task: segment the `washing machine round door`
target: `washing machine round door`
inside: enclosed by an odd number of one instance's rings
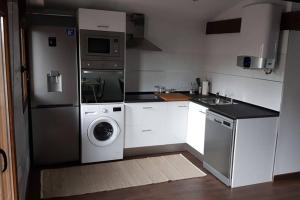
[[[92,144],[93,144],[100,147],[109,145],[115,141],[119,135],[120,133],[120,129],[116,121],[108,117],[103,117],[93,121],[90,125],[88,129],[88,138]]]

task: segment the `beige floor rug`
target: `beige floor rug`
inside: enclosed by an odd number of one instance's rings
[[[88,165],[56,169],[49,169],[41,171],[41,198],[44,199],[48,198],[70,196],[118,189],[164,182],[178,180],[200,177],[207,175],[195,166],[181,154],[177,154],[175,155],[171,155],[138,159]]]

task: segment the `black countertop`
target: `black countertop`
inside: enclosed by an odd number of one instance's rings
[[[198,99],[201,98],[213,97],[214,95],[213,94],[208,96],[196,95],[190,95],[186,92],[180,92],[182,93],[191,96],[191,101],[200,105],[202,105],[208,108],[209,110],[219,114],[230,118],[235,120],[238,119],[259,118],[272,117],[277,117],[279,116],[279,112],[262,107],[243,102],[235,100],[236,104],[220,105],[210,105],[199,101]],[[137,92],[135,93],[126,93],[125,98],[125,102],[127,103],[150,102],[164,102],[164,100],[154,94],[155,93],[149,92]]]
[[[150,92],[146,92],[144,93],[126,93],[125,98],[125,103],[130,103],[147,102],[164,102],[164,100],[154,94],[155,93]]]
[[[259,106],[258,106],[240,101],[234,100],[235,104],[219,105],[210,105],[199,101],[196,99],[202,98],[206,98],[209,96],[195,96],[195,97],[191,99],[191,101],[200,105],[202,105],[208,108],[209,110],[221,115],[222,115],[235,120],[238,119],[259,118],[273,117],[277,117],[279,116],[279,112]],[[215,95],[211,95],[208,97],[212,97]]]
[[[235,120],[235,119],[239,119],[258,118],[275,117],[279,117],[279,112],[260,107],[245,103],[237,103],[239,104],[221,105],[216,105],[209,107],[209,110]]]

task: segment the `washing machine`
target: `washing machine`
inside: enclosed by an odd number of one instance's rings
[[[81,163],[89,163],[121,159],[123,158],[124,142],[124,104],[102,104],[98,105],[92,104],[82,104],[81,107]]]

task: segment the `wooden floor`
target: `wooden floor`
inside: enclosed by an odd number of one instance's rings
[[[202,166],[202,162],[197,159],[188,152],[180,152],[202,170],[208,174],[206,177],[183,180],[136,187],[111,191],[61,198],[54,198],[50,200],[293,200],[300,199],[300,177],[291,178],[279,180],[272,183],[267,183],[233,189],[231,189],[225,186],[214,177],[207,172]],[[35,168],[32,172],[29,184],[29,195],[28,200],[40,200],[40,182],[39,180],[40,170]]]

